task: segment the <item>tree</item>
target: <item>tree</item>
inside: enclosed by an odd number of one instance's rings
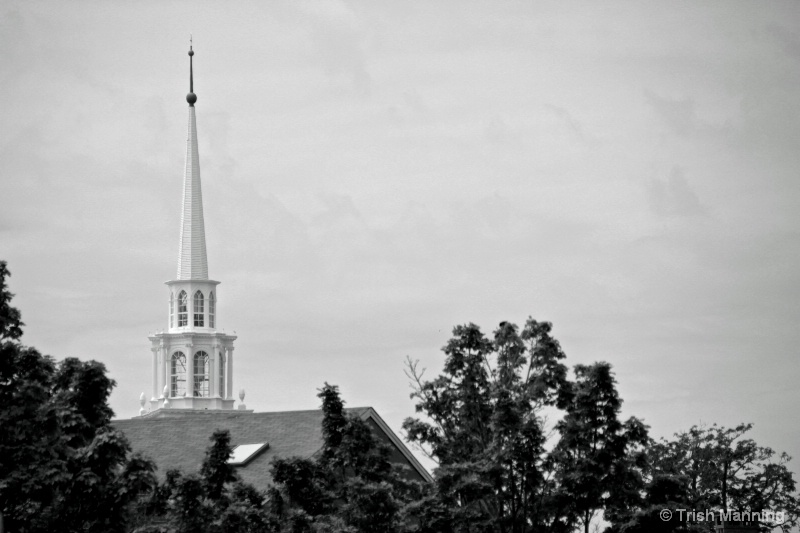
[[[418,504],[421,531],[483,531],[516,532],[556,530],[562,517],[553,514],[552,497],[553,487],[545,462],[545,443],[547,439],[543,409],[564,404],[567,389],[566,366],[561,362],[565,357],[558,342],[550,336],[551,324],[529,318],[520,334],[516,325],[506,322],[501,323],[490,342],[475,324],[454,327],[452,338],[443,349],[446,357],[442,374],[430,381],[424,381],[415,363],[409,362],[409,375],[415,388],[411,396],[417,400],[416,411],[424,413],[426,420],[408,418],[403,426],[410,441],[418,444],[428,456],[437,462],[435,493]]]
[[[705,523],[688,521],[677,511],[681,509],[692,509],[687,502],[687,480],[685,476],[673,475],[655,474],[647,481],[641,504],[638,508],[633,506],[621,512],[615,513],[612,518],[612,525],[606,529],[604,533],[700,533],[708,530]],[[671,512],[666,518],[663,513],[665,509]]]
[[[230,433],[226,430],[216,430],[211,437],[212,445],[207,451],[200,473],[206,494],[210,500],[221,500],[226,484],[238,481],[238,477],[233,466],[228,463],[232,455],[232,448],[230,442]]]
[[[685,501],[689,509],[717,509],[721,511],[760,511],[764,510],[785,511],[786,522],[775,527],[782,531],[789,531],[798,524],[800,516],[800,501],[796,493],[796,483],[792,473],[788,468],[790,457],[784,453],[778,454],[770,448],[759,446],[754,440],[744,437],[752,428],[752,424],[741,424],[733,428],[726,428],[715,424],[707,427],[694,426],[687,431],[678,433],[670,440],[664,439],[650,446],[649,454],[654,476],[679,477],[685,480]],[[765,523],[765,528],[774,529]]]
[[[559,504],[571,522],[575,521],[582,525],[584,533],[589,533],[592,520],[598,512],[603,511],[605,518],[614,521],[617,514],[624,514],[630,507],[639,505],[644,483],[642,474],[646,466],[647,427],[640,421],[633,417],[624,422],[619,420],[621,405],[609,363],[596,363],[590,366],[580,365],[575,366],[576,380],[567,395],[565,417],[556,425],[560,438],[550,458],[559,484]]]
[[[170,471],[141,510],[149,517],[137,533],[162,531],[165,524],[176,533],[280,533],[325,532],[354,533],[407,531],[410,526],[408,507],[422,491],[417,483],[407,480],[391,461],[388,448],[380,442],[367,423],[346,413],[337,387],[326,384],[320,391],[323,413],[322,427],[323,447],[313,458],[275,458],[270,469],[274,484],[265,494],[240,481],[234,469],[228,462],[232,453],[229,431],[215,431],[199,473],[191,474]]]
[[[366,422],[357,417],[346,413],[337,387],[326,383],[318,395],[322,402],[323,419],[322,424],[323,447],[315,458],[280,458],[273,460],[272,475],[276,486],[268,493],[271,519],[277,531],[296,532],[314,531],[347,532],[401,532],[411,527],[414,501],[419,498],[423,490],[420,484],[409,480],[391,460],[389,448],[380,441]]]
[[[9,530],[23,532],[54,531],[115,531],[124,528],[136,500],[154,485],[153,464],[136,454],[130,455],[130,446],[122,434],[115,431],[109,424],[113,414],[108,404],[108,398],[115,383],[106,376],[105,366],[95,361],[83,362],[71,357],[57,364],[53,359],[19,343],[22,334],[20,312],[9,304],[13,296],[7,289],[6,278],[10,275],[4,262],[0,262],[0,424],[0,519]]]
[[[6,261],[0,261],[0,342],[8,340],[18,340],[22,335],[22,331],[21,327],[25,324],[21,321],[21,315],[19,310],[11,306],[10,302],[14,295],[7,289],[6,278],[11,276],[8,270]]]
[[[242,482],[229,462],[232,452],[231,439],[228,430],[216,430],[210,437],[211,445],[207,450],[199,472],[186,474],[173,469],[166,473],[165,479],[153,492],[150,499],[142,503],[139,510],[142,518],[135,532],[144,533],[168,531],[178,533],[266,533],[274,530],[269,525],[264,495],[251,486]]]

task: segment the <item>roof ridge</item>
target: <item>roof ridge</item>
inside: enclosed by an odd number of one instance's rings
[[[321,407],[316,409],[309,409],[278,411],[248,412],[240,412],[235,410],[225,411],[214,410],[168,409],[164,417],[154,417],[144,416],[125,419],[113,419],[113,423],[122,422],[135,422],[146,420],[149,422],[166,420],[171,421],[182,418],[201,417],[236,417],[290,414],[309,413],[318,413],[322,411]],[[361,406],[357,407],[344,407],[345,412],[365,412],[374,408],[367,406]]]

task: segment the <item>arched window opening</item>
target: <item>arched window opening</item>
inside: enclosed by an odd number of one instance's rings
[[[170,397],[186,396],[186,375],[187,371],[186,366],[186,357],[184,353],[181,352],[177,352],[172,355],[171,362],[171,370],[170,374],[171,378],[171,382]]]
[[[195,327],[204,327],[204,298],[202,293],[199,289],[194,295],[193,309],[194,323]]]
[[[215,321],[215,312],[216,304],[215,295],[212,291],[209,296],[209,328],[216,328]]]
[[[198,351],[194,356],[194,379],[193,396],[198,397],[209,397],[209,357],[207,353],[203,351]]]
[[[170,328],[174,327],[174,293],[170,292],[169,309],[169,326]]]
[[[188,297],[186,291],[181,291],[178,296],[178,327],[183,327],[188,325],[188,308],[187,310],[188,302]]]
[[[226,398],[225,393],[225,362],[224,355],[220,351],[218,361],[219,359],[218,376],[218,393],[221,398]]]

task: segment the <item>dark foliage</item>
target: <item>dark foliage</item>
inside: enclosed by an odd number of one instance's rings
[[[226,430],[216,430],[211,437],[213,444],[207,451],[205,459],[202,466],[200,474],[203,481],[205,492],[211,500],[216,500],[222,498],[225,485],[238,479],[233,466],[228,463],[232,453],[232,449],[230,443],[230,433]]]
[[[273,487],[265,494],[240,481],[229,461],[231,454],[230,436],[227,431],[215,431],[199,474],[184,475],[173,471],[154,492],[154,497],[142,507],[153,516],[148,525],[140,529],[140,533],[162,531],[179,533],[274,532],[397,532],[409,530],[410,522],[406,507],[420,495],[421,488],[405,478],[389,460],[389,452],[363,420],[346,415],[337,388],[326,384],[320,392],[324,414],[322,423],[323,447],[315,458],[276,458],[272,464]]]
[[[414,522],[412,515],[413,503],[422,495],[423,487],[409,480],[390,459],[389,449],[376,436],[368,424],[359,418],[346,414],[337,387],[325,384],[318,395],[322,401],[323,419],[322,428],[323,446],[316,459],[286,458],[273,460],[272,473],[276,485],[269,495],[271,520],[280,532],[397,532],[409,530]]]
[[[106,376],[105,367],[100,363],[69,358],[58,363],[32,348],[21,345],[20,312],[10,306],[11,296],[6,287],[7,268],[3,261],[0,266],[0,356],[0,516],[6,529],[13,532],[86,531],[122,531],[129,521],[132,505],[155,484],[152,463],[135,454],[130,455],[130,446],[124,437],[108,424],[113,414],[108,404],[108,397],[115,383]]]
[[[711,532],[712,523],[680,521],[677,510],[733,509],[738,510],[784,510],[787,521],[775,529],[790,531],[800,514],[794,479],[787,466],[789,458],[742,437],[751,426],[697,428],[678,434],[674,440],[657,442],[648,438],[648,427],[636,418],[620,420],[621,403],[610,364],[576,365],[574,382],[568,379],[560,344],[550,336],[551,325],[530,319],[519,334],[516,326],[503,321],[489,341],[474,324],[456,327],[446,347],[443,372],[427,382],[411,361],[408,370],[415,389],[416,408],[425,419],[407,419],[404,425],[409,440],[416,443],[438,464],[434,489],[413,504],[418,530],[428,532],[466,531],[564,533],[595,531],[602,519],[610,523],[606,533]],[[662,520],[661,510],[673,510],[672,520]],[[547,416],[559,420],[548,430]]]
[[[623,422],[618,419],[621,406],[610,364],[596,363],[590,366],[580,365],[575,366],[576,380],[566,395],[565,416],[556,426],[560,438],[549,459],[558,487],[559,510],[567,517],[567,523],[579,523],[585,533],[589,533],[593,518],[602,510],[607,519],[614,520],[617,514],[624,513],[631,507],[640,505],[644,483],[642,474],[646,466],[647,427],[635,417]]]
[[[543,410],[565,406],[570,391],[563,353],[558,342],[550,334],[551,324],[529,319],[520,333],[516,325],[502,322],[490,342],[475,324],[455,327],[453,337],[443,349],[446,357],[442,374],[430,381],[424,381],[415,364],[409,363],[409,374],[415,385],[416,410],[426,415],[426,420],[407,418],[404,428],[410,441],[418,443],[438,465],[434,494],[418,503],[421,531],[489,531],[506,532],[555,531],[563,521],[552,475],[548,468],[545,446],[547,435]]]
[[[779,455],[770,448],[758,446],[754,440],[744,437],[752,429],[752,424],[741,424],[733,429],[715,425],[704,427],[695,426],[687,431],[676,434],[673,439],[650,442],[648,449],[650,479],[643,506],[631,508],[627,515],[621,514],[615,522],[613,531],[630,532],[648,531],[654,523],[659,508],[696,510],[702,512],[707,509],[721,511],[783,511],[785,520],[782,524],[762,523],[764,531],[789,531],[797,526],[800,513],[800,502],[796,493],[796,484],[792,473],[788,468],[789,457],[784,453]],[[713,525],[707,522],[690,524],[680,530],[681,524],[673,520],[667,525],[661,525],[659,531],[684,531],[713,532]]]
[[[11,275],[7,268],[7,261],[0,261],[0,342],[7,340],[19,340],[22,335],[22,327],[24,324],[21,320],[21,311],[9,305],[14,295],[8,290],[6,279]]]
[[[322,403],[322,449],[312,458],[280,458],[272,461],[273,487],[265,494],[240,481],[229,461],[232,451],[228,431],[215,431],[199,472],[188,475],[170,470],[161,484],[156,483],[153,463],[131,452],[125,437],[110,426],[109,395],[114,385],[101,363],[70,358],[58,362],[20,343],[23,325],[19,311],[12,307],[5,261],[0,266],[0,528],[23,533],[62,531],[165,533],[388,533],[423,532],[572,533],[578,528],[588,533],[601,517],[611,524],[605,533],[711,532],[711,524],[662,519],[661,510],[784,510],[787,521],[774,528],[786,532],[798,525],[800,506],[788,458],[745,437],[752,425],[696,427],[659,442],[648,439],[648,427],[635,417],[620,421],[621,401],[610,364],[576,365],[574,382],[569,380],[564,354],[548,323],[529,319],[522,330],[503,321],[490,341],[474,324],[456,327],[446,347],[443,373],[429,381],[409,362],[420,419],[405,420],[407,437],[438,463],[434,485],[412,482],[367,422],[346,412],[337,387],[325,384],[318,395]]]
[[[175,470],[167,472],[165,481],[157,486],[149,501],[143,503],[142,510],[149,517],[136,532],[203,533],[221,533],[236,532],[253,533],[274,531],[268,524],[264,496],[251,486],[241,482],[233,466],[228,463],[232,453],[229,431],[217,429],[210,438],[211,444],[207,451],[199,472],[195,474],[184,474]]]

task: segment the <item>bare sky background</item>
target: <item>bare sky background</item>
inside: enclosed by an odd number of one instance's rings
[[[373,405],[394,429],[414,411],[402,365],[406,356],[420,360],[431,376],[442,367],[441,351],[454,325],[475,321],[490,335],[500,321],[550,320],[572,366],[604,359],[614,365],[626,415],[640,416],[658,437],[702,423],[754,422],[758,442],[800,457],[800,227],[800,8],[797,2],[633,2],[615,3],[453,2],[3,2],[0,9],[0,257],[9,261],[11,287],[26,324],[24,341],[48,354],[102,360],[118,383],[111,402],[119,418],[137,415],[139,393],[152,390],[148,333],[167,327],[167,281],[176,275],[187,114],[189,32],[194,33],[195,85],[210,276],[221,281],[219,325],[238,334],[234,387],[247,390],[246,404],[259,411],[316,408],[322,382],[338,383],[349,406]]]

